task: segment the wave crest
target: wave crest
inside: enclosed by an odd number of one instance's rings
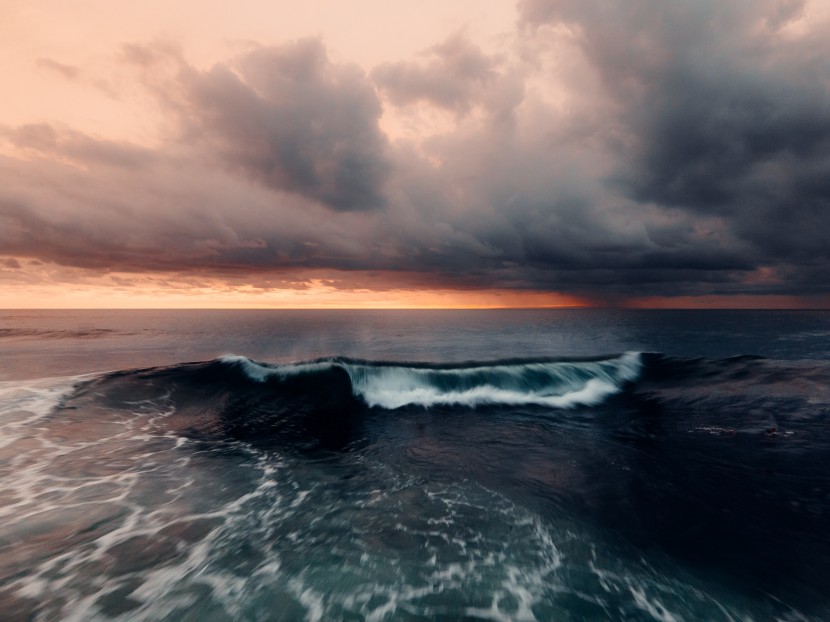
[[[264,382],[274,379],[284,380],[301,375],[323,373],[340,368],[348,375],[354,396],[369,406],[390,409],[412,406],[454,405],[472,407],[487,405],[532,405],[556,408],[567,408],[597,404],[621,390],[625,384],[638,380],[642,367],[641,353],[631,352],[617,357],[588,361],[514,361],[437,366],[422,364],[359,361],[337,358],[285,365],[261,364],[241,356],[225,356],[221,362],[239,367],[251,381]]]

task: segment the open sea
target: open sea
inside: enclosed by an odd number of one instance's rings
[[[830,620],[830,311],[671,311],[567,309],[563,310],[415,311],[0,311],[0,620],[12,620],[703,620]]]

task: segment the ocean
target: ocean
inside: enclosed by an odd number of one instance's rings
[[[830,620],[830,311],[678,311],[563,309],[462,311],[91,311],[0,311],[0,620]]]

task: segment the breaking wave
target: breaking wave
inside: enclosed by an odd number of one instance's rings
[[[363,361],[335,358],[288,365],[271,365],[255,362],[245,357],[227,356],[220,359],[222,363],[240,368],[249,379],[258,382],[289,381],[303,376],[324,375],[341,371],[347,374],[353,395],[372,408],[395,409],[407,406],[433,406],[440,405],[474,407],[489,405],[529,405],[558,408],[595,405],[621,390],[628,383],[638,380],[642,366],[640,353],[631,352],[616,357],[587,361],[498,361],[491,363],[472,363],[456,365],[437,365]]]

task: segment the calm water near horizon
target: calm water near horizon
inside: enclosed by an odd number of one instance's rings
[[[517,357],[588,357],[630,351],[658,352],[673,356],[725,357],[750,354],[779,359],[830,359],[830,311],[748,310],[625,310],[594,309],[516,310],[493,310],[0,310],[0,340],[4,361],[0,368],[0,379],[92,372],[205,360],[233,352],[268,362],[285,362],[329,356],[348,356],[379,360],[456,362]]]
[[[830,336],[830,311],[673,311],[564,309],[558,310],[418,311],[135,310],[0,311],[0,619],[423,620],[818,620],[830,618]]]

